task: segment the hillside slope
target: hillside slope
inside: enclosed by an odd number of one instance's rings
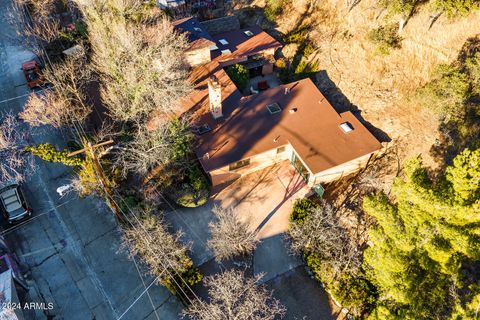
[[[350,10],[352,2],[332,0],[309,6],[316,1],[294,0],[295,5],[288,4],[273,23],[256,15],[241,15],[246,23],[262,22],[262,26],[280,34],[286,34],[305,26],[310,27],[308,35],[318,49],[314,54],[322,71],[317,76],[317,83],[336,107],[340,109],[359,109],[363,118],[388,135],[396,143],[401,160],[422,153],[427,165],[435,166],[435,161],[429,154],[431,146],[436,143],[438,136],[439,116],[429,110],[419,107],[412,97],[416,89],[429,81],[433,70],[438,64],[453,62],[467,39],[476,35],[480,31],[473,26],[480,26],[480,12],[452,20],[442,14],[430,28],[433,16],[425,4],[408,22],[400,34],[402,38],[401,48],[393,50],[387,55],[379,53],[375,44],[368,40],[367,34],[372,29],[387,23],[398,23],[398,17],[388,15],[386,10],[380,7],[375,0],[363,0]],[[265,8],[265,1],[260,0],[249,2],[248,7]],[[263,11],[258,9],[257,15]]]

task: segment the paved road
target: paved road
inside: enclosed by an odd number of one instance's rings
[[[46,163],[39,161],[37,171],[26,181],[26,193],[34,212],[33,218],[27,223],[8,233],[7,238],[13,245],[17,255],[28,273],[30,288],[27,298],[37,302],[52,302],[54,306],[50,313],[58,320],[118,319],[145,288],[136,266],[121,249],[121,239],[117,224],[112,214],[102,201],[92,197],[80,199],[73,195],[60,198],[55,191],[57,187],[68,183],[72,173],[64,165]],[[27,46],[17,34],[9,12],[12,0],[0,0],[0,113],[21,111],[29,92],[20,69],[20,64],[34,56]],[[164,287],[153,285],[148,291],[150,298],[144,294],[125,315],[121,319],[180,319],[181,304]],[[31,139],[31,143],[50,142],[62,148],[64,137],[55,131],[42,128],[36,130]],[[28,319],[47,319],[42,311],[26,313]],[[149,285],[152,280],[151,276],[143,276],[145,285]],[[140,266],[141,274],[145,274],[145,268]]]

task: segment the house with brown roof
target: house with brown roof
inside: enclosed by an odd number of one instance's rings
[[[187,32],[193,49],[187,49],[187,55],[192,66],[190,80],[194,87],[193,93],[181,101],[184,112],[189,113],[193,120],[192,128],[197,135],[196,153],[203,168],[209,175],[213,184],[217,185],[288,159],[310,186],[335,180],[356,171],[365,166],[371,157],[382,148],[381,144],[351,112],[338,113],[310,79],[306,79],[275,87],[249,95],[244,95],[240,92],[224,70],[227,66],[237,63],[243,64],[249,69],[256,68],[255,74],[269,75],[273,70],[272,60],[276,50],[281,47],[280,43],[257,26],[233,30],[212,35],[207,32],[200,22],[194,18],[187,18],[173,23],[180,32]]]

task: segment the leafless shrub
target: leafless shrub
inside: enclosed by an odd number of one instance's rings
[[[91,71],[87,64],[83,54],[78,54],[65,59],[64,62],[53,65],[45,70],[45,78],[52,84],[53,88],[42,95],[38,94],[32,94],[28,100],[24,110],[20,115],[21,118],[33,126],[46,125],[51,125],[58,128],[69,123],[73,120],[78,121],[82,121],[91,112],[91,108],[86,101],[86,87],[92,79]]]
[[[305,251],[317,255],[321,260],[323,264],[330,267],[326,269],[333,271],[334,276],[347,272],[354,273],[358,271],[361,264],[361,253],[350,236],[331,206],[324,202],[320,207],[312,209],[302,222],[293,223],[288,231],[291,238],[291,249],[296,253],[301,253]]]
[[[257,283],[262,279],[262,275],[252,278],[248,278],[241,272],[233,270],[224,272],[213,276],[206,277],[204,281],[206,288],[207,286],[210,300],[209,303],[196,301],[183,312],[194,320],[271,320],[285,317],[286,309],[279,301],[272,297],[272,293]]]
[[[2,164],[0,167],[0,181],[6,181],[13,180],[22,181],[29,172],[34,169],[34,165],[33,158],[28,154],[23,152],[23,148],[27,146],[27,140],[29,133],[26,129],[22,129],[19,124],[14,115],[10,114],[6,114],[0,125],[0,163]]]
[[[255,237],[255,233],[250,230],[250,224],[247,222],[241,221],[232,207],[225,209],[216,205],[212,210],[215,215],[217,220],[209,223],[211,238],[207,244],[214,252],[216,260],[225,260],[237,256],[250,253],[255,249],[258,243],[258,239]]]
[[[131,218],[133,226],[124,228],[124,244],[131,256],[139,255],[149,267],[150,273],[155,276],[163,275],[164,266],[176,270],[184,270],[188,247],[182,245],[180,241],[182,234],[179,232],[172,234],[167,230],[165,222],[158,216],[151,214],[139,214],[139,212],[133,212],[138,216],[138,220]]]

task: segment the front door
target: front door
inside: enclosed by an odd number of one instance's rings
[[[303,164],[296,154],[297,153],[293,152],[291,162],[294,167],[296,170],[306,182],[308,182],[309,176],[310,174],[308,170]]]

